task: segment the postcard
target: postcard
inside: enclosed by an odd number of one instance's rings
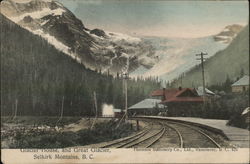
[[[190,0],[183,1],[165,0],[3,0],[0,5],[1,49],[1,162],[5,164],[78,163],[249,163],[249,119],[249,3],[245,0],[218,1]]]

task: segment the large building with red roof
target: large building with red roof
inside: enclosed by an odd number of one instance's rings
[[[153,91],[151,94],[151,96],[156,98],[161,99],[161,104],[165,104],[163,105],[167,106],[168,112],[169,115],[174,116],[187,116],[192,115],[192,111],[198,108],[202,108],[203,101],[203,97],[199,96],[196,90],[191,88],[184,88],[178,87],[180,88],[169,89],[165,89],[165,88]]]

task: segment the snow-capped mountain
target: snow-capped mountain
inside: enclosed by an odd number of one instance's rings
[[[44,38],[58,49],[69,55],[84,66],[94,70],[99,69],[113,73],[119,72],[129,68],[130,72],[141,66],[148,68],[151,68],[156,63],[157,59],[154,55],[154,48],[149,44],[139,38],[117,33],[104,31],[100,29],[95,29],[91,30],[84,26],[81,20],[75,17],[75,15],[61,4],[52,0],[4,0],[1,4],[1,13],[14,22],[20,25],[31,32]]]
[[[152,37],[134,37],[123,34],[105,31],[98,29],[89,29],[70,11],[61,4],[56,1],[50,0],[4,0],[1,4],[1,13],[10,19],[33,33],[42,37],[57,48],[92,70],[97,70],[108,71],[112,73],[122,72],[128,69],[132,77],[143,76],[141,77],[157,76],[165,80],[170,81],[199,63],[196,59],[195,54],[202,52],[207,52],[209,57],[213,56],[216,52],[226,48],[231,41],[237,34],[241,30],[242,26],[238,25],[232,25],[226,26],[224,30],[216,35],[199,38],[174,38]]]

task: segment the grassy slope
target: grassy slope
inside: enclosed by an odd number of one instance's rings
[[[205,66],[205,71],[206,85],[220,84],[221,83],[226,81],[227,75],[232,79],[234,80],[238,77],[240,76],[241,69],[244,69],[244,74],[249,74],[249,25],[245,27],[231,43],[227,48],[223,50],[218,52],[212,57],[208,59],[205,63],[204,68]],[[182,82],[183,86],[188,87],[194,87],[198,86],[202,84],[201,75],[201,67],[197,67],[193,69],[189,71],[188,71],[182,79]],[[176,85],[180,84],[180,80],[177,80]]]

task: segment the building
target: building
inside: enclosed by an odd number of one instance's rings
[[[215,96],[215,93],[206,88],[205,89],[205,96],[210,97]],[[203,96],[204,95],[203,91],[203,87],[201,86],[199,86],[199,87],[195,89],[197,93],[199,96]]]
[[[205,96],[205,101],[209,102],[210,103],[213,101],[217,100],[217,99],[221,97],[210,90],[206,88],[205,89],[205,95],[203,92],[203,86],[199,86],[198,88],[195,88],[196,92],[197,92],[198,96]]]
[[[165,89],[165,88],[158,90],[153,91],[151,94],[152,97],[160,98],[161,100],[161,104],[167,106],[169,116],[189,116],[194,115],[193,113],[198,112],[196,111],[202,109],[203,102],[204,102],[202,97],[198,95],[196,89],[187,88],[183,88],[179,87],[178,89],[174,88],[175,89]]]
[[[124,117],[122,116],[126,113],[120,109],[113,109],[114,115],[114,117],[119,118]]]
[[[128,108],[128,111],[129,115],[133,115],[131,116],[138,115],[156,115],[160,112],[163,112],[164,110],[164,105],[159,103],[161,103],[161,100],[157,99],[145,99],[135,104]]]
[[[175,89],[165,89],[165,88],[153,91],[151,94],[152,97],[161,98],[161,104],[171,103],[178,102],[199,102],[197,103],[203,102],[203,100],[201,96],[199,96],[196,90],[196,89],[187,88],[183,88],[179,87],[178,89],[174,88]]]
[[[249,77],[250,76],[246,75],[244,76],[234,83],[232,84],[231,89],[232,87],[232,92],[235,93],[241,93],[246,91],[249,90]]]

